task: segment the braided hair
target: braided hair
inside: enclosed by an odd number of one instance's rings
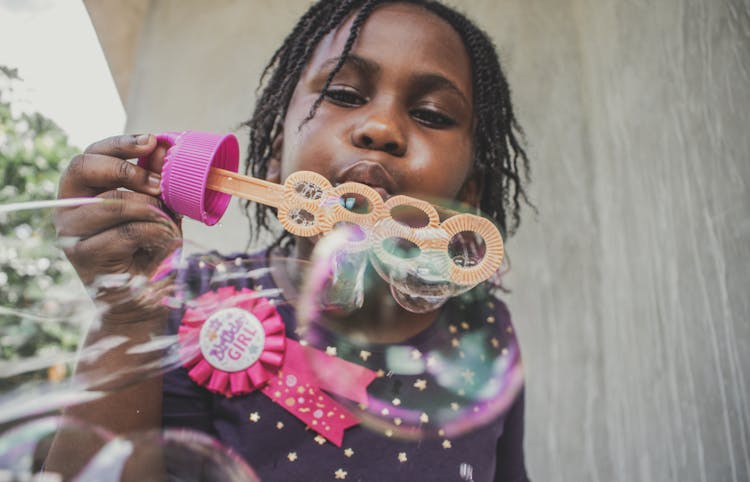
[[[273,154],[273,142],[281,130],[289,103],[302,73],[317,46],[324,36],[336,28],[351,14],[356,12],[347,40],[337,63],[328,76],[320,94],[303,123],[313,117],[333,79],[345,62],[362,26],[377,5],[387,3],[405,3],[418,5],[435,14],[452,26],[460,36],[468,52],[472,70],[475,124],[473,144],[474,150],[473,169],[484,181],[479,209],[497,223],[503,235],[512,235],[520,224],[521,201],[530,205],[523,184],[529,181],[529,161],[521,143],[523,132],[515,117],[511,102],[509,85],[501,68],[496,50],[489,36],[462,14],[434,0],[319,0],[310,7],[274,54],[262,74],[258,90],[262,90],[251,119],[243,123],[250,128],[249,146],[245,171],[258,178],[266,178],[269,160]],[[268,207],[253,202],[257,226],[268,231]],[[244,205],[247,216],[251,217],[251,203],[246,201]],[[275,241],[280,245],[285,238],[291,242],[287,232]]]

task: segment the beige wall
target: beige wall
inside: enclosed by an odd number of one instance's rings
[[[750,301],[750,196],[747,191],[750,180],[750,5],[740,0],[670,0],[646,2],[607,0],[472,0],[460,4],[496,38],[513,89],[519,117],[527,132],[535,182],[530,192],[541,213],[535,218],[528,213],[519,234],[507,244],[512,263],[510,304],[521,338],[527,370],[527,462],[533,479],[540,481],[741,481],[750,479]],[[161,0],[148,3],[127,90],[128,132],[186,129],[232,130],[250,114],[259,71],[308,1],[228,1]],[[246,222],[236,212],[212,231],[189,225],[187,234],[223,251],[245,248]],[[90,10],[108,2],[87,1]]]

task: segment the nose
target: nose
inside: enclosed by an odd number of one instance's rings
[[[406,137],[396,117],[392,113],[381,110],[376,112],[368,112],[352,132],[352,143],[357,147],[364,149],[378,150],[386,152],[394,156],[403,156],[406,152],[407,144]]]

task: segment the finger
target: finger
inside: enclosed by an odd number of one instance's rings
[[[74,156],[61,178],[58,198],[81,197],[91,197],[106,191],[123,187],[135,191],[155,196],[160,194],[160,176],[120,158],[94,153],[85,153]]]
[[[110,137],[96,142],[90,145],[84,152],[90,154],[98,154],[117,157],[124,160],[137,158],[143,156],[149,155],[156,146],[156,137],[150,134],[143,134],[139,135],[123,135]]]
[[[89,146],[85,152],[90,153],[108,155],[124,159],[128,159],[138,157],[145,161],[140,165],[155,173],[161,173],[163,167],[164,161],[169,145],[166,141],[159,141],[155,136],[148,134],[143,134],[139,135],[128,135],[111,137],[97,142]]]
[[[73,264],[91,274],[87,278],[91,278],[94,274],[124,272],[128,271],[145,272],[149,269],[155,269],[159,262],[181,242],[181,237],[174,224],[147,222],[132,222],[122,224],[93,236],[78,241],[71,247],[65,248],[65,252]],[[150,253],[152,259],[143,259],[142,253]],[[141,266],[133,266],[135,261]]]
[[[67,237],[87,238],[112,228],[120,224],[139,221],[173,223],[172,219],[164,210],[162,202],[154,197],[139,193],[119,190],[103,192],[98,197],[106,201],[102,203],[86,204],[70,209],[61,210],[56,213],[55,222],[58,236]]]
[[[157,146],[153,150],[149,155],[143,157],[144,161],[143,163],[139,162],[140,165],[155,173],[162,173],[164,162],[169,146],[169,145],[163,142],[158,142]]]

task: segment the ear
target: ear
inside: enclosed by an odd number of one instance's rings
[[[460,190],[457,196],[458,201],[477,208],[479,210],[484,186],[484,176],[482,176],[478,169],[472,169],[472,171],[467,178]]]
[[[268,167],[265,180],[276,183],[281,183],[281,160],[283,149],[283,132],[279,131],[273,141],[271,148],[271,156],[268,161]]]

